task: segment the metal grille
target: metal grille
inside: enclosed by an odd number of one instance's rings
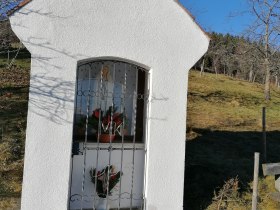
[[[95,209],[101,202],[105,202],[106,206],[112,209],[145,209],[144,179],[146,152],[146,147],[145,140],[148,132],[146,126],[147,122],[146,118],[148,110],[148,83],[149,76],[146,70],[138,66],[124,62],[107,60],[82,63],[78,66],[74,125],[73,134],[73,145],[69,209]]]

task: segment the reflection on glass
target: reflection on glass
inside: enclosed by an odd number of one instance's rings
[[[132,142],[136,132],[137,136],[136,141],[141,142],[142,140],[144,103],[138,100],[144,100],[145,78],[145,72],[141,70],[136,66],[121,62],[103,61],[105,62],[92,62],[88,64],[81,64],[78,69],[76,104],[75,110],[74,137],[74,141],[83,141],[86,133],[89,141],[96,141],[107,134],[112,141],[119,142],[124,136],[125,142]],[[138,96],[142,94],[142,98]]]

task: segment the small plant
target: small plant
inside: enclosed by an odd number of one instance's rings
[[[229,203],[232,202],[238,202],[240,199],[239,190],[239,186],[238,188],[239,181],[238,177],[234,177],[236,178],[232,178],[225,182],[225,183],[221,189],[220,189],[217,194],[214,190],[214,196],[213,201],[217,203],[217,210],[220,210],[227,209]]]
[[[125,126],[126,122],[126,118],[124,114],[116,112],[117,111],[117,107],[110,106],[108,110],[104,113],[101,109],[95,109],[92,114],[92,115],[89,119],[89,124],[92,125],[95,130],[98,131],[99,122],[101,122],[101,133],[109,134],[111,130],[111,134],[115,134],[115,129],[122,124]]]
[[[91,168],[90,173],[91,180],[93,184],[96,184],[96,191],[98,196],[102,198],[106,198],[107,196],[112,194],[112,191],[120,180],[120,179],[123,174],[123,173],[119,171],[117,172],[116,173],[115,166],[111,165],[108,165],[100,171],[96,172],[96,169]]]

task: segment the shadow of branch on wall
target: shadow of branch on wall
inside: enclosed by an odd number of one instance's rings
[[[76,85],[72,82],[61,81],[60,79],[42,74],[33,75],[32,83],[30,85],[30,93],[34,96],[29,99],[29,103],[33,105],[29,107],[29,111],[35,113],[40,116],[44,117],[58,124],[67,123],[65,122],[72,123],[66,119],[70,117],[67,114],[67,110],[69,106],[67,103],[71,103],[74,104],[74,97],[70,94],[73,90],[73,88]]]
[[[36,52],[41,52],[37,54],[32,53],[32,67],[30,88],[29,109],[28,111],[45,118],[57,124],[68,123],[72,123],[72,116],[68,116],[68,113],[73,113],[68,111],[73,108],[74,104],[74,99],[75,81],[68,81],[64,76],[69,71],[69,64],[61,62],[64,57],[68,58],[73,62],[86,57],[85,55],[72,53],[66,49],[61,49],[53,43],[50,43],[49,39],[43,37],[30,35],[28,38],[21,40],[29,49],[36,48]],[[70,18],[70,16],[63,16],[56,15],[51,12],[46,12],[47,9],[29,10],[25,7],[17,12],[22,15],[31,15],[37,17],[43,16],[47,18],[51,21],[51,19],[63,19]],[[20,20],[17,19],[16,21],[12,21],[12,27],[19,28],[26,30],[30,30],[26,24]],[[73,75],[76,71],[76,67],[73,65]]]
[[[30,36],[27,40],[23,40],[23,43],[25,43],[29,45],[30,46],[36,47],[38,49],[43,48],[41,49],[48,50],[51,52],[50,54],[54,53],[58,55],[69,57],[73,59],[77,60],[89,58],[92,58],[84,54],[78,53],[73,53],[69,51],[66,49],[60,49],[56,46],[53,46],[49,41],[44,38]],[[39,55],[33,55],[36,56],[31,58],[34,58],[36,57],[39,58],[41,57]],[[48,57],[48,59],[51,59],[51,57]],[[46,56],[45,59],[47,58]]]

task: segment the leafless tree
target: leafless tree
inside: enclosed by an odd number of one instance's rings
[[[262,67],[261,58],[261,54],[259,50],[257,48],[257,43],[250,42],[247,40],[241,39],[238,43],[237,49],[235,55],[239,65],[240,71],[241,71],[243,75],[243,79],[245,79],[249,81],[250,82],[254,83],[258,76],[258,81],[262,80],[259,78],[263,75],[261,71]]]
[[[226,49],[224,44],[224,40],[222,39],[220,34],[217,34],[213,33],[212,36],[212,40],[211,40],[207,54],[212,58],[212,66],[214,69],[215,74],[218,75],[220,68],[222,64],[222,59],[225,53],[226,53]]]
[[[8,69],[10,69],[14,63],[17,56],[18,56],[19,52],[23,47],[21,43],[20,43],[18,39],[12,31],[10,25],[10,23],[8,17],[8,13],[13,10],[13,8],[17,7],[19,3],[23,1],[24,0],[0,0],[0,56],[2,57],[6,57],[7,59],[7,65]]]
[[[273,57],[279,52],[280,36],[279,37],[280,31],[280,0],[248,0],[251,8],[251,14],[255,17],[255,21],[249,29],[249,34],[250,40],[255,41],[253,42],[259,43],[256,46],[261,56],[261,60],[263,65],[263,70],[265,77],[265,82],[264,95],[266,100],[270,100],[270,89],[271,77],[273,69],[276,69],[275,64]]]

